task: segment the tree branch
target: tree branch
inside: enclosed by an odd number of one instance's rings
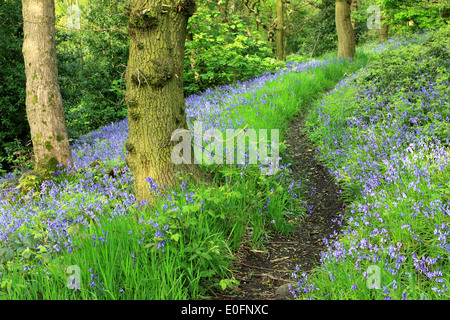
[[[112,28],[102,29],[95,29],[97,30],[89,29],[79,29],[69,28],[65,26],[60,25],[56,25],[56,27],[72,30],[77,31],[94,32],[107,32],[105,31],[112,32],[117,32],[125,35],[128,36],[128,33],[124,31]]]

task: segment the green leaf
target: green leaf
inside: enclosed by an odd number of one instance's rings
[[[187,205],[183,206],[182,211],[185,212],[198,212],[200,208],[201,207],[197,204],[193,205]]]
[[[31,257],[32,253],[32,251],[28,248],[27,248],[22,252],[22,256],[27,259],[29,259]]]
[[[5,255],[6,260],[12,260],[12,259],[15,255],[15,254],[14,250],[10,249],[8,249],[6,253],[6,257]]]
[[[243,197],[243,196],[240,192],[236,191],[232,191],[234,192],[231,192],[231,197],[233,198],[242,199]]]
[[[34,247],[36,245],[37,241],[34,237],[28,236],[23,239],[24,244],[29,245],[27,246]]]
[[[226,280],[221,279],[219,284],[223,291],[224,290],[227,288],[227,284]]]
[[[178,242],[180,237],[181,236],[177,233],[178,234],[173,234],[170,238],[170,239],[176,241],[174,242]]]
[[[189,259],[189,261],[191,261],[197,258],[199,256],[197,254],[193,254]]]

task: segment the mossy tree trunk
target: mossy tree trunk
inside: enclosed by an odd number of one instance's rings
[[[388,25],[386,16],[382,15],[380,21],[381,19],[381,22],[379,34],[379,41],[383,41],[388,39],[389,37],[389,23]]]
[[[283,0],[277,0],[276,4],[277,12],[277,30],[276,35],[277,33],[276,40],[276,56],[277,60],[281,61],[285,61],[284,38],[284,11]]]
[[[188,18],[195,12],[195,1],[189,0],[132,0],[128,11],[129,20],[130,52],[126,75],[126,100],[128,109],[129,131],[129,138],[126,144],[128,165],[133,175],[137,201],[148,200],[152,201],[153,192],[150,188],[146,178],[150,178],[160,187],[172,187],[178,182],[177,173],[185,176],[190,173],[197,179],[202,179],[202,172],[192,159],[186,164],[175,165],[171,158],[172,149],[176,143],[171,141],[172,133],[177,129],[187,129],[186,115],[184,110],[183,77],[184,54]]]
[[[356,12],[358,9],[358,4],[357,0],[352,0],[351,7],[351,12]],[[352,26],[355,31],[355,28],[356,22],[354,18],[352,16],[351,20]]]
[[[73,163],[65,120],[63,104],[58,81],[55,35],[55,7],[54,0],[22,0],[22,7],[24,40],[22,50],[25,64],[26,82],[26,108],[33,146],[36,170],[43,168],[52,170],[56,168],[57,162],[66,165]]]
[[[336,0],[336,13],[335,15],[337,32],[338,36],[338,58],[349,58],[353,59],[356,51],[356,42],[354,30],[352,26],[351,19],[351,11],[350,7],[353,0]]]

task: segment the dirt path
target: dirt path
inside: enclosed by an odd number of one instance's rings
[[[337,223],[332,221],[344,209],[344,204],[338,197],[339,189],[326,169],[317,161],[315,148],[301,130],[304,121],[303,117],[299,117],[290,124],[290,130],[287,137],[287,142],[290,146],[287,151],[291,158],[292,167],[294,178],[298,179],[304,173],[304,179],[309,179],[305,183],[308,196],[307,203],[310,210],[300,229],[288,238],[280,237],[273,238],[265,246],[265,250],[256,250],[243,245],[236,254],[238,260],[235,264],[235,277],[241,283],[235,290],[226,294],[220,292],[215,299],[232,300],[262,300],[289,299],[290,295],[286,285],[292,281],[291,275],[298,264],[301,270],[296,273],[306,272],[319,265],[320,253],[325,247],[323,239],[330,236],[338,227]]]

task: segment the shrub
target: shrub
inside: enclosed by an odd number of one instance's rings
[[[269,45],[256,34],[251,34],[248,27],[243,20],[236,16],[230,16],[228,23],[218,23],[219,12],[212,12],[199,7],[198,13],[189,20],[189,32],[193,34],[186,44],[185,68],[184,79],[186,93],[191,94],[213,86],[228,84],[238,80],[246,80],[282,64],[272,58],[272,53]]]

